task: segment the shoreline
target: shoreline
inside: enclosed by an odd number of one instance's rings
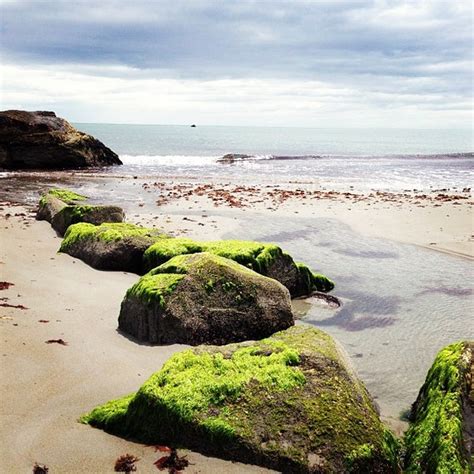
[[[346,190],[330,189],[314,181],[289,181],[273,184],[262,182],[257,184],[237,185],[229,178],[167,176],[143,176],[115,175],[103,173],[95,174],[80,172],[53,172],[46,178],[43,173],[24,173],[0,180],[24,183],[26,189],[33,186],[34,191],[30,192],[29,202],[25,202],[25,193],[21,198],[17,189],[6,188],[6,192],[0,193],[0,198],[24,204],[36,205],[39,190],[49,186],[67,186],[88,193],[88,183],[97,181],[97,188],[108,188],[108,202],[123,206],[130,221],[138,224],[137,217],[145,225],[154,225],[152,219],[164,212],[168,216],[181,214],[184,218],[190,213],[202,211],[210,215],[227,216],[227,224],[237,216],[245,216],[245,211],[260,213],[277,213],[282,216],[337,219],[363,235],[419,246],[461,258],[474,259],[474,199],[470,189],[406,190],[402,192],[378,191],[356,191],[352,186]],[[214,235],[217,225],[206,233],[203,228],[208,226],[204,219],[195,224],[189,219],[185,228],[173,219],[170,226],[165,221],[164,230],[175,234],[182,232],[199,239],[203,235]],[[116,193],[124,183],[141,188],[139,193],[124,199],[117,198]],[[102,194],[90,196],[101,202]],[[149,214],[148,218],[140,214]]]

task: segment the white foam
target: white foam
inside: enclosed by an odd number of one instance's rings
[[[207,166],[216,164],[217,160],[221,156],[207,156],[197,155],[193,156],[187,155],[120,155],[120,158],[124,164],[129,165],[152,166]]]

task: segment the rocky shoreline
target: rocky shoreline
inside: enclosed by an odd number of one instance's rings
[[[368,469],[372,472],[419,472],[412,465],[435,471],[449,465],[453,472],[467,472],[472,444],[472,365],[472,343],[465,342],[441,351],[414,406],[406,441],[406,452],[402,458],[399,452],[399,442],[383,425],[367,391],[351,371],[329,336],[317,330],[299,325],[278,333],[276,327],[264,336],[255,337],[248,326],[238,340],[252,340],[271,336],[259,342],[245,342],[235,345],[224,345],[233,340],[218,339],[220,346],[203,346],[176,355],[133,396],[111,402],[94,410],[81,420],[112,433],[153,444],[180,445],[227,459],[254,463],[285,472],[360,472]],[[156,297],[159,310],[151,309],[153,317],[176,319],[176,315],[166,315],[169,294],[173,297],[175,307],[185,309],[181,317],[184,322],[194,313],[189,303],[178,295],[194,294],[196,285],[202,289],[200,298],[190,297],[193,304],[203,298],[202,308],[218,303],[227,310],[249,298],[242,292],[256,284],[240,279],[240,289],[236,294],[233,281],[229,300],[218,294],[216,302],[205,302],[215,290],[215,282],[229,270],[258,279],[264,278],[249,268],[198,248],[195,253],[187,253],[192,242],[172,238],[180,245],[165,261],[141,278],[153,278],[145,284],[139,282],[128,291],[121,308],[133,294],[144,308],[152,308]],[[447,433],[440,444],[423,453],[424,438],[445,420],[447,410],[439,401],[446,397],[454,403],[448,410],[454,418],[446,420],[446,430],[456,430],[457,435]],[[111,226],[104,242],[112,244],[122,237],[118,226],[130,224],[84,223],[79,222],[71,225],[65,236],[84,224],[92,227]],[[209,333],[198,323],[195,344],[214,343],[215,328]],[[67,190],[52,190],[49,195],[69,201],[68,206],[82,206]],[[193,283],[174,295],[178,283],[189,275]],[[288,303],[271,298],[275,307],[292,314]],[[183,392],[190,378],[196,384],[191,390],[195,401]],[[132,318],[140,318],[136,303],[125,312]],[[167,286],[172,275],[177,278],[168,291],[156,277],[165,278]],[[158,233],[150,248],[170,238]],[[452,374],[449,384],[438,377],[441,365],[443,373]],[[235,331],[234,327],[224,324],[218,331]],[[171,334],[189,333],[189,329],[171,330]],[[49,200],[41,198],[40,215]],[[272,295],[271,287],[262,287],[263,294]],[[344,402],[335,400],[343,394],[349,398]],[[177,339],[158,342],[194,342]],[[432,395],[434,388],[440,392],[436,399]],[[289,290],[278,284],[287,295],[289,300]],[[254,315],[256,310],[253,305],[248,315]],[[232,281],[227,274],[224,286]],[[285,324],[292,325],[294,320],[290,317]],[[317,405],[310,409],[309,400]],[[298,421],[289,422],[296,414]],[[201,339],[207,332],[211,337]],[[239,319],[245,315],[239,310]]]

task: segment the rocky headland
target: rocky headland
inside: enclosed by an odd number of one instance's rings
[[[11,170],[28,169],[69,169],[118,165],[122,164],[117,154],[112,151],[101,142],[90,135],[79,131],[63,118],[57,117],[54,112],[44,111],[29,112],[17,110],[0,111],[0,168]]]

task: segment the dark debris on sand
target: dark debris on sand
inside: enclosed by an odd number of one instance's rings
[[[138,459],[135,455],[126,454],[121,456],[116,460],[114,468],[114,472],[123,472],[127,473],[134,472],[137,470],[135,463],[139,461],[139,457]]]
[[[33,474],[48,474],[49,470],[49,468],[45,465],[35,463],[33,467]]]
[[[54,343],[66,346],[68,345],[68,343],[62,339],[50,339],[44,342],[47,344],[52,344]]]
[[[169,474],[175,474],[182,471],[189,466],[189,462],[186,458],[186,456],[178,456],[176,448],[170,448],[170,454],[162,457],[155,461],[154,464],[158,470],[162,471],[168,469]]]

